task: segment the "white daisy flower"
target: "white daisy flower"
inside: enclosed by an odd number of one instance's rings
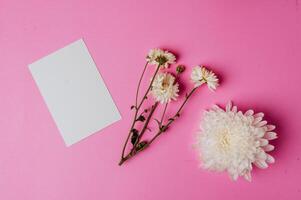
[[[167,51],[165,51],[161,49],[158,49],[154,48],[156,49],[151,49],[146,58],[146,59],[149,63],[157,66],[159,65],[166,68],[171,64],[174,64],[176,60],[176,56],[171,53]]]
[[[260,168],[267,168],[269,163],[274,163],[275,161],[273,157],[266,152],[273,151],[274,146],[268,143],[269,141],[277,138],[277,134],[273,131],[276,127],[273,125],[267,125],[267,121],[263,120],[264,113],[254,114],[254,110],[249,110],[244,113],[237,111],[237,106],[232,106],[231,102],[227,105],[225,110],[217,106],[204,113],[204,117],[201,123],[201,133],[198,134],[197,142],[197,146],[202,164],[203,168],[210,170],[222,172],[223,171],[228,172],[232,179],[236,180],[239,176],[243,176],[246,180],[251,181],[252,164],[254,164]]]
[[[219,84],[218,83],[218,79],[214,72],[207,70],[205,67],[197,66],[193,68],[191,75],[191,79],[196,87],[202,86],[201,85],[206,83],[209,89],[213,91],[216,89]]]
[[[161,103],[167,103],[171,101],[172,100],[176,100],[177,96],[178,98],[179,87],[178,83],[175,82],[175,77],[169,73],[161,73],[157,74],[152,84],[151,93],[155,99],[157,101]]]

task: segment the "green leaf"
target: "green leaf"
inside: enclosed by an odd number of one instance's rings
[[[140,115],[136,121],[139,121],[144,122],[145,121],[145,117],[142,115]]]
[[[138,144],[137,145],[135,149],[137,151],[141,151],[142,150],[147,146],[148,142],[147,141],[143,141]]]
[[[138,135],[138,130],[136,129],[132,129],[131,143],[134,145],[136,142],[138,138],[139,134]]]

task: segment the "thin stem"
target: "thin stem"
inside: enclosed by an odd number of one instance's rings
[[[153,77],[152,78],[152,79],[148,88],[139,105],[137,108],[137,110],[139,110],[146,98],[152,86],[154,80],[160,68],[160,65],[159,65],[156,70]]]
[[[160,65],[158,65],[153,77],[149,86],[146,92],[141,100],[141,101],[138,107],[137,106],[136,104],[135,109],[134,119],[133,121],[127,137],[123,147],[121,156],[121,160],[122,160],[126,159],[124,158],[125,150],[127,145],[132,132],[133,127],[134,128],[137,118],[138,113],[140,108],[145,100],[152,86],[152,84],[160,68]],[[147,61],[147,64],[145,66],[140,79],[138,85],[139,85],[137,91],[139,90],[142,78],[144,74],[146,67],[148,63]],[[138,91],[136,94],[136,100],[138,97]]]
[[[118,164],[120,166],[126,161],[132,157],[132,156],[133,155],[129,154],[128,155],[122,158]]]
[[[123,159],[127,143],[128,143],[132,130],[133,129],[136,122],[137,117],[138,113],[137,104],[138,99],[138,95],[142,79],[146,70],[148,63],[147,61],[144,67],[143,71],[140,77],[136,93],[135,102],[135,110],[134,119],[133,121],[127,137],[123,147],[122,152],[121,159]]]
[[[137,110],[138,99],[140,86],[145,72],[148,64],[148,60],[145,65],[141,76],[140,77],[138,84],[137,90],[136,93],[135,106]]]
[[[174,122],[177,117],[179,117],[179,115],[184,106],[187,102],[188,100],[195,91],[196,91],[197,87],[195,87],[195,89],[194,87],[186,97],[184,101],[178,110],[175,114],[169,121],[165,126],[165,130]],[[159,130],[157,134],[150,140],[148,144],[150,145],[163,131],[162,129],[160,130]]]
[[[168,103],[166,103],[161,117],[160,124],[160,128],[161,128],[164,118],[165,114],[167,109]]]
[[[177,112],[174,116],[180,115],[179,114],[188,100],[191,96],[196,90],[198,87],[194,87],[186,97],[184,101]]]
[[[140,141],[141,139],[148,127],[149,121],[150,123],[151,118],[159,103],[157,101],[152,107],[150,112],[147,118],[141,131],[133,147],[134,150],[135,148]]]
[[[127,137],[125,142],[123,146],[121,157],[121,161],[122,160],[124,159],[124,155],[127,144],[129,139],[132,132],[132,128],[133,129],[136,122],[137,115],[138,111],[136,109],[135,114],[135,116],[130,129]]]
[[[149,147],[153,142],[155,140],[172,124],[179,115],[182,110],[184,106],[187,102],[188,100],[195,91],[196,91],[197,87],[195,89],[194,87],[186,97],[184,101],[181,105],[180,107],[173,117],[169,121],[165,126],[166,127],[163,131],[163,129],[159,129],[159,130],[155,136],[148,142],[144,148],[139,151],[132,151],[125,157],[119,162],[119,165],[121,165],[126,161],[136,155],[140,152],[143,151]]]

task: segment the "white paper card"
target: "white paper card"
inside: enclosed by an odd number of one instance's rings
[[[84,41],[81,39],[29,65],[29,68],[36,83],[56,124],[67,146],[69,146],[83,139],[109,125],[121,119],[121,117],[102,78],[99,73],[93,60],[89,53]]]

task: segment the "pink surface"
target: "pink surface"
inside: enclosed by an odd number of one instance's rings
[[[0,0],[0,132],[0,200],[32,200],[129,199],[133,200],[140,199],[247,199],[301,199],[301,133],[301,103],[300,84],[301,62],[300,19],[301,3],[296,0],[242,0],[221,1],[215,0],[165,1],[161,0],[145,1],[116,0],[104,1],[91,0],[73,1],[53,0],[49,1],[31,0],[24,1],[8,0]],[[123,117],[121,121],[69,148],[65,146],[26,65],[82,37],[83,37]],[[127,133],[132,114],[128,109],[134,100],[134,93],[146,53],[152,47],[165,47],[179,54],[179,62],[189,66],[184,78],[188,79],[191,67],[197,64],[207,64],[222,77],[222,85],[215,94],[204,88],[192,98],[179,121],[149,149],[121,167],[117,165],[122,145]],[[272,154],[276,159],[276,163],[266,170],[253,170],[253,183],[243,181],[231,182],[226,174],[214,174],[199,169],[197,156],[192,147],[202,111],[215,103],[225,104],[230,98],[243,110],[250,107],[258,111],[266,112],[268,121],[277,125],[280,138],[275,143],[277,149]],[[148,76],[154,69],[149,69]],[[192,87],[186,84],[186,88]]]

